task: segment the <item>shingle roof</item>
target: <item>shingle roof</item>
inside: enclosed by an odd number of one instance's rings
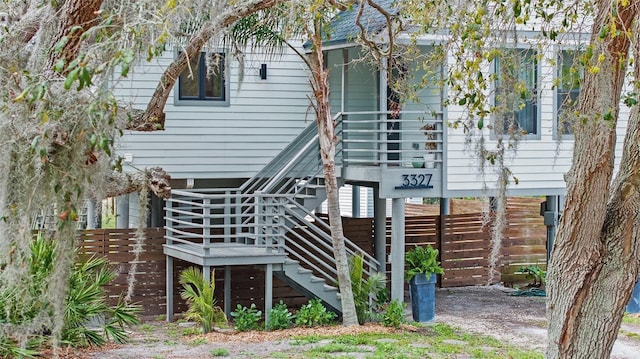
[[[356,25],[356,17],[359,9],[358,5],[354,5],[353,9],[340,12],[334,17],[329,25],[329,33],[324,35],[325,39],[324,46],[351,42],[360,32],[360,28]],[[361,16],[360,21],[365,28],[370,33],[377,33],[386,27],[386,18],[371,6],[366,5]],[[397,13],[397,9],[392,6],[395,0],[379,0],[375,2],[384,9],[392,13]],[[305,47],[311,46],[309,42],[306,42]]]

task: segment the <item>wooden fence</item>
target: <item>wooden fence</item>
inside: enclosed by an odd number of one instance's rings
[[[109,294],[111,304],[115,304],[119,296],[127,294],[128,279],[131,274],[135,276],[135,283],[132,301],[141,305],[144,310],[145,314],[154,315],[165,313],[166,277],[166,261],[162,246],[165,242],[163,228],[149,228],[144,231],[146,237],[143,244],[143,251],[136,262],[136,270],[130,274],[130,270],[135,257],[133,251],[135,244],[135,229],[100,229],[83,231],[79,241],[79,257],[96,255],[105,257],[112,263],[112,267],[118,274],[115,280],[105,287]]]
[[[438,282],[441,287],[480,285],[488,284],[488,276],[491,226],[483,221],[480,213],[440,216],[434,215],[406,216],[405,235],[406,249],[429,244],[440,250],[440,257],[445,273]],[[539,212],[539,199],[510,199],[508,209],[508,224],[502,240],[501,255],[498,267],[512,281],[514,271],[520,267],[533,264],[543,265],[546,256],[545,243],[546,230]],[[160,228],[150,228],[145,231],[146,236],[135,274],[136,281],[132,300],[141,304],[146,315],[165,314],[166,261],[162,249],[164,230]],[[79,245],[81,255],[101,255],[111,261],[118,274],[117,279],[106,288],[113,302],[126,291],[135,242],[133,229],[104,229],[83,231]],[[231,274],[231,306],[255,304],[262,308],[264,301],[264,272],[251,266],[233,266]],[[373,255],[373,218],[343,218],[345,236]],[[306,298],[274,277],[274,299],[276,303],[280,300],[295,308],[306,302]],[[177,311],[185,310],[185,306],[179,295],[178,273],[191,264],[174,259],[174,301]],[[219,306],[223,306],[224,268],[215,271],[216,291]],[[390,242],[390,219],[387,220],[387,254]],[[500,273],[493,281],[500,281]]]

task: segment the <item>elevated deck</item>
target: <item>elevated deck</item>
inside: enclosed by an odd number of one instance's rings
[[[174,258],[184,260],[194,264],[206,267],[224,266],[231,265],[248,265],[281,264],[285,262],[286,254],[278,252],[271,248],[235,243],[213,243],[205,247],[200,244],[172,243],[174,244],[164,244],[164,254]]]

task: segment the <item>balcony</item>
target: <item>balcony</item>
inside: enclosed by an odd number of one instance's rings
[[[445,143],[445,129],[441,112],[426,113],[417,111],[386,112],[370,111],[342,112],[335,116],[342,139],[340,146],[343,170],[342,175],[347,182],[380,183],[381,195],[388,198],[409,197],[438,197],[442,194],[444,152],[446,148]]]

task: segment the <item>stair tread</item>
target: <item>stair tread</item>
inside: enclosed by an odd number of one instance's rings
[[[318,197],[316,195],[308,194],[297,193],[297,194],[293,197],[302,199],[307,198],[314,198]]]
[[[322,278],[317,277],[312,275],[310,279],[311,282],[314,283],[324,282],[326,281]]]
[[[326,284],[324,286],[324,290],[327,291],[334,291],[338,292],[339,291],[339,287],[338,289],[337,287]]]
[[[297,270],[299,274],[303,274],[312,273],[313,271],[309,269],[301,267],[297,267],[299,268]]]

